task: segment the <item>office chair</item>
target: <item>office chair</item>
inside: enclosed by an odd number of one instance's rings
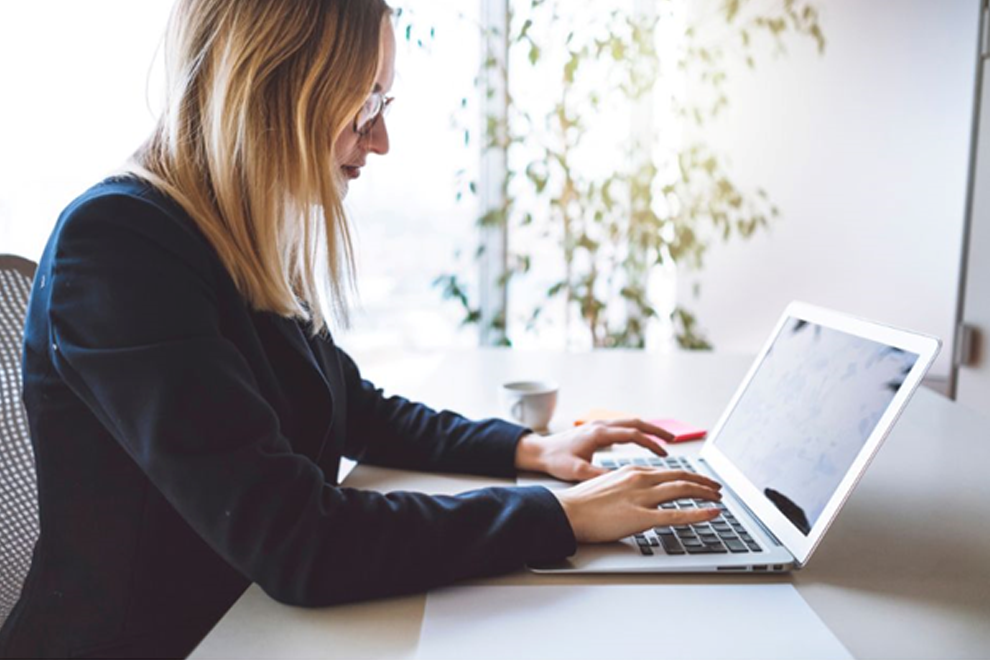
[[[31,564],[33,550],[39,534],[39,516],[36,474],[26,415],[22,402],[22,381],[21,356],[26,309],[36,265],[28,260],[8,255],[0,255],[0,626],[2,626],[16,602]]]

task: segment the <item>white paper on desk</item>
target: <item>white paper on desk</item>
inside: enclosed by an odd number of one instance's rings
[[[675,658],[679,659],[746,658],[774,660],[850,659],[851,655],[790,584],[730,585],[495,586],[453,587],[429,593],[417,655],[420,660],[505,659],[574,660],[612,658]]]

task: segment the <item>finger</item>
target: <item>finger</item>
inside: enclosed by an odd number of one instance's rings
[[[634,428],[622,427],[604,427],[596,441],[597,448],[604,448],[616,444],[636,444],[645,448],[657,455],[662,457],[667,456],[667,452],[658,440]]]
[[[721,510],[716,507],[707,507],[703,508],[678,510],[667,510],[661,509],[650,512],[654,527],[689,525],[702,522],[707,522],[716,518],[721,514]]]
[[[700,474],[683,470],[670,470],[646,468],[641,468],[627,471],[642,476],[632,476],[631,478],[640,480],[643,485],[652,486],[670,482],[689,482],[704,486],[715,490],[719,490],[723,487],[720,483]]]
[[[722,502],[722,495],[719,491],[685,482],[676,482],[672,484],[663,484],[645,491],[640,491],[635,495],[636,501],[641,502],[649,508],[657,507],[667,502],[673,502],[679,500],[693,500],[711,502]]]
[[[658,437],[663,437],[667,432],[663,429],[655,425],[640,418],[630,418],[626,419],[612,420],[606,422],[607,426],[620,427],[625,427],[634,428],[646,434]]]
[[[657,504],[680,499],[699,499],[717,502],[722,500],[722,494],[717,490],[687,481],[679,481],[657,485],[649,490],[651,504],[655,500]]]

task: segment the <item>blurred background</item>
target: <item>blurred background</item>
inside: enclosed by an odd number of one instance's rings
[[[789,300],[798,299],[939,336],[946,344],[930,375],[935,388],[951,392],[960,348],[975,122],[981,0],[525,0],[394,0],[399,45],[394,105],[387,120],[393,151],[372,161],[346,199],[357,237],[360,298],[352,327],[334,332],[368,372],[396,387],[425,370],[439,351],[481,345],[573,351],[620,347],[658,352],[689,349],[755,353]],[[0,250],[37,260],[61,208],[122,163],[151,131],[161,99],[162,36],[173,0],[40,0],[0,5]],[[973,400],[990,395],[985,374],[971,386]]]

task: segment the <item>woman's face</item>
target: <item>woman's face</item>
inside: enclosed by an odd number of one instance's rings
[[[380,116],[374,123],[369,133],[365,136],[360,135],[351,127],[346,128],[337,139],[335,145],[336,160],[346,185],[350,180],[358,178],[369,153],[384,155],[389,151],[389,139],[384,116]],[[390,21],[387,17],[383,22],[382,34],[383,44],[383,54],[377,73],[373,94],[387,95],[391,88],[394,80],[395,50],[395,35]]]

